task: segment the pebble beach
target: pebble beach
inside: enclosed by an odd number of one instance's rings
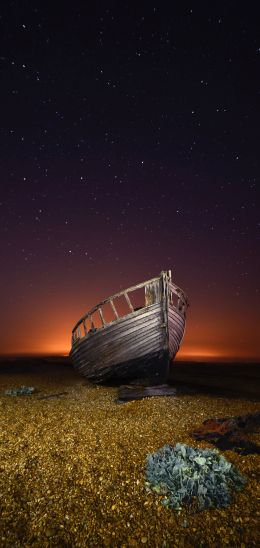
[[[143,545],[154,547],[230,546],[243,548],[259,545],[257,498],[260,456],[255,454],[243,456],[231,451],[223,451],[224,456],[248,479],[245,488],[234,495],[233,503],[225,509],[211,509],[196,513],[185,507],[179,512],[163,507],[159,496],[145,490],[145,468],[147,454],[155,451],[166,444],[185,443],[195,447],[214,447],[206,442],[197,442],[189,434],[207,418],[246,414],[258,411],[260,406],[257,400],[208,394],[180,394],[174,397],[155,397],[119,404],[117,400],[117,387],[92,386],[69,367],[58,366],[54,371],[51,366],[46,369],[40,366],[33,371],[16,370],[12,375],[5,367],[0,376],[0,547],[104,547],[139,547]],[[29,396],[13,397],[4,394],[5,390],[21,385],[34,386],[37,392]],[[257,442],[255,433],[252,437]]]

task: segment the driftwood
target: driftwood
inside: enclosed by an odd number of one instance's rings
[[[150,386],[134,385],[123,385],[119,387],[118,394],[118,402],[125,402],[129,401],[142,399],[146,397],[159,396],[176,396],[176,389],[166,384],[161,385]]]
[[[205,420],[200,428],[193,431],[192,436],[198,440],[207,440],[216,445],[219,449],[226,450],[230,449],[242,454],[260,453],[260,446],[250,440],[247,434],[259,432],[260,424],[260,412],[256,413],[243,416],[224,418],[214,418]]]

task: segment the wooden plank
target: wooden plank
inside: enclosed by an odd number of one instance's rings
[[[124,296],[125,298],[131,311],[134,312],[134,309],[131,302],[129,297],[126,291],[124,294]]]
[[[126,319],[130,318],[134,320],[136,318],[143,314],[146,314],[154,311],[155,307],[156,308],[160,309],[161,306],[159,302],[154,305],[152,305],[148,307],[144,307],[138,310],[134,310],[133,312],[129,312],[129,313],[123,316],[118,316],[118,320],[112,320],[112,322],[107,322],[107,326],[113,325],[115,326]],[[93,327],[94,327],[94,324],[92,319],[92,315],[91,315],[89,316],[88,317]],[[72,333],[77,331],[78,327],[84,322],[80,322],[76,330],[72,330],[74,331]],[[96,330],[98,331],[99,329],[97,326]]]
[[[121,296],[126,292],[128,293],[141,288],[148,284],[160,279],[160,277],[155,277],[157,278],[152,278],[152,279],[130,287],[115,294],[101,301],[94,307],[88,312],[81,317],[75,325],[73,329],[73,331],[75,331],[79,324],[85,319],[91,315],[101,306],[105,304],[111,300],[115,300],[117,298]]]
[[[178,314],[170,307],[168,312],[168,316],[171,320],[182,328],[185,324],[184,318],[182,317]]]
[[[127,386],[123,385],[119,387],[118,392],[118,402],[125,402],[142,399],[147,397],[170,396],[176,396],[177,390],[173,387],[166,384],[162,385],[148,386],[133,385]]]
[[[92,352],[88,352],[90,350],[83,345],[78,349],[77,353],[73,354],[72,356],[75,360],[82,359],[88,364],[103,363],[108,361],[112,363],[117,363],[120,355],[124,354],[127,360],[132,353],[134,357],[140,356],[151,350],[151,346],[155,344],[158,351],[163,349],[163,340],[158,334],[150,332],[146,337],[145,341],[140,337],[137,339],[133,338],[128,340],[127,343],[120,346],[115,346],[109,347],[104,349],[99,353],[98,349]]]
[[[181,340],[183,335],[183,331],[170,329],[170,331],[169,336],[170,340],[174,340],[179,344]]]
[[[145,376],[146,379],[151,378],[155,378],[160,379],[162,375],[164,379],[168,369],[166,357],[161,351],[153,353],[150,352],[140,358],[119,362],[115,367],[105,366],[99,369],[95,368],[84,370],[78,371],[85,376],[91,381],[98,382],[103,382],[113,377],[122,378],[139,378]]]
[[[97,331],[93,336],[88,339],[88,344],[84,345],[83,354],[88,359],[88,363],[93,365],[96,362],[101,362],[105,359],[106,363],[116,362],[120,357],[122,353],[127,357],[132,354],[137,357],[138,354],[151,350],[151,346],[154,342],[154,338],[158,337],[158,332],[161,346],[163,346],[163,337],[159,335],[164,332],[161,327],[161,317],[154,317],[151,325],[151,318],[146,318],[142,314],[142,322],[137,325],[133,321],[130,325],[130,332],[127,319],[125,318],[119,334],[113,329],[112,337],[103,330],[103,337],[99,337],[100,341],[97,345]],[[176,334],[170,335],[169,344],[170,342],[170,353],[171,357],[174,355],[179,347],[179,343],[181,339],[183,330],[178,328]],[[151,331],[154,325],[155,331]],[[84,341],[81,341],[81,346]],[[82,358],[82,352],[80,354]]]
[[[175,322],[173,322],[169,317],[169,333],[178,334],[178,336],[182,336],[182,335],[184,331],[184,326],[180,326]]]
[[[94,340],[86,342],[82,339],[80,345],[84,345],[84,349],[87,355],[92,358],[92,361],[102,359],[103,352],[107,355],[113,352],[115,356],[119,353],[119,349],[123,347],[126,353],[131,351],[131,348],[140,340],[144,346],[147,341],[149,342],[151,336],[158,336],[160,339],[163,347],[163,340],[164,336],[163,332],[156,322],[155,320],[151,326],[148,321],[142,328],[138,327],[133,327],[131,331],[121,332],[116,339],[113,337],[107,337],[103,340],[101,345],[97,345],[95,342],[95,337],[93,337]],[[183,332],[181,331],[174,333],[170,333],[169,341],[170,349],[171,355],[174,349],[176,351],[179,346]]]
[[[119,318],[119,316],[113,301],[111,298],[110,302],[112,309],[117,319]]]
[[[115,348],[107,354],[105,352],[99,356],[98,354],[90,356],[88,352],[83,348],[81,349],[80,354],[78,354],[79,357],[84,355],[88,362],[93,364],[98,363],[102,364],[107,363],[115,364],[119,361],[124,361],[121,359],[124,355],[126,361],[132,357],[140,357],[145,354],[149,352],[153,348],[159,351],[162,347],[162,342],[159,337],[155,335],[151,335],[146,341],[145,343],[141,340],[137,341],[134,346],[130,345],[126,347],[119,348]]]
[[[91,336],[89,336],[85,342],[86,346],[90,352],[92,348],[98,348],[101,350],[103,346],[106,346],[112,342],[115,343],[119,342],[120,340],[124,341],[126,337],[133,333],[137,334],[142,331],[148,326],[148,329],[155,328],[158,332],[163,330],[162,325],[161,317],[154,317],[150,318],[145,318],[137,324],[133,322],[121,325],[120,324],[120,329],[116,330],[110,328],[113,326],[109,326],[104,329],[103,337],[100,336],[100,332],[96,332]]]
[[[147,308],[144,308],[129,314],[128,316],[122,317],[117,321],[114,321],[106,325],[105,330],[101,329],[96,329],[95,334],[87,334],[91,337],[96,336],[98,341],[99,337],[103,337],[107,331],[107,330],[111,330],[111,334],[114,330],[115,334],[119,330],[126,325],[126,322],[131,323],[136,323],[136,325],[141,322],[144,317],[150,317],[156,314],[161,314],[161,308],[160,304],[156,304],[151,306]]]
[[[85,337],[87,334],[87,332],[86,323],[84,319],[83,324],[84,331]]]
[[[102,322],[103,328],[106,324],[106,321],[105,321],[101,308],[97,309],[99,310],[99,314]]]
[[[161,301],[162,295],[162,290],[160,280],[157,280],[156,282],[150,283],[145,286],[145,305],[148,306]]]
[[[80,351],[77,356],[77,360],[79,363],[82,358],[83,367],[98,367],[111,366],[117,364],[117,363],[140,357],[149,353],[161,350],[162,346],[161,341],[159,337],[155,335],[152,335],[146,339],[145,344],[141,339],[133,346],[131,343],[128,348],[123,348],[120,350],[115,350],[115,354],[104,354],[101,356],[97,355],[91,357],[87,351],[83,347]]]
[[[73,330],[73,341],[71,355],[76,368],[89,378],[101,380],[105,377],[109,377],[112,373],[117,373],[117,364],[121,365],[123,374],[127,374],[127,364],[138,364],[139,376],[144,366],[154,370],[154,362],[152,357],[165,355],[174,357],[182,340],[185,328],[185,312],[187,305],[187,298],[180,288],[171,283],[171,272],[162,272],[160,276],[124,290],[102,301],[80,319]],[[128,293],[143,287],[145,288],[146,306],[135,312]],[[128,314],[120,317],[114,304],[113,299],[124,295],[130,310]],[[92,328],[93,322],[92,315],[98,310],[103,325],[91,333],[87,333],[86,324],[86,319],[90,318]],[[109,302],[116,319],[111,322],[106,322],[101,306]],[[170,291],[177,295],[183,305],[183,310],[179,310],[178,306],[170,305]],[[75,337],[80,335],[81,322],[83,324],[84,336],[75,341]]]
[[[85,369],[83,370],[87,371],[92,369],[101,370],[107,367],[116,368],[119,363],[127,362],[130,360],[138,359],[141,360],[145,356],[152,353],[160,354],[160,347],[156,344],[152,344],[144,348],[142,353],[130,352],[132,353],[122,353],[117,355],[116,359],[109,357],[105,359],[101,360],[90,361],[88,362],[83,358],[77,361],[77,365],[78,363],[81,370]]]

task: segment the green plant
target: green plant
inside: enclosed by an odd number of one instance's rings
[[[204,449],[194,448],[184,444],[178,443],[174,447],[170,445],[166,445],[153,454],[149,454],[147,458],[146,473],[146,486],[148,491],[153,491],[165,497],[160,501],[163,505],[176,509],[180,509],[182,505],[196,503],[199,509],[203,509],[213,507],[224,507],[231,503],[232,498],[231,494],[233,489],[238,490],[242,489],[246,481],[231,463],[226,460],[216,449]]]

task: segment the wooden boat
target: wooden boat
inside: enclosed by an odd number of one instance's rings
[[[184,334],[186,314],[188,303],[185,293],[171,281],[171,270],[162,272],[160,276],[126,289],[102,301],[93,308],[78,321],[72,331],[72,346],[70,354],[75,369],[93,382],[98,383],[106,382],[110,380],[120,380],[149,379],[154,383],[160,383],[167,377],[170,360],[174,358],[178,350]]]

